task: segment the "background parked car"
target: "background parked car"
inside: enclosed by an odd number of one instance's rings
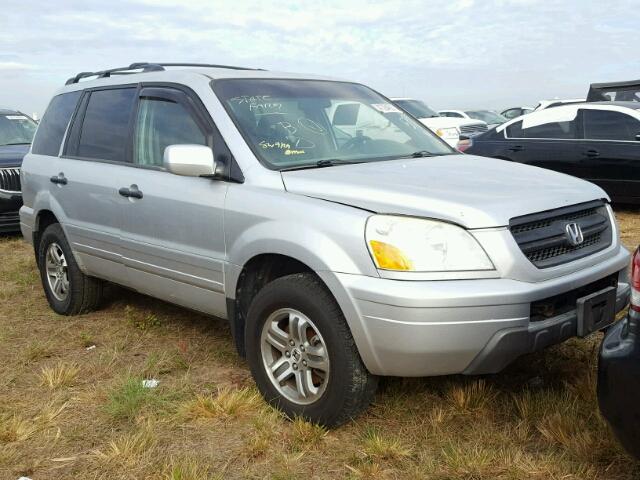
[[[0,109],[0,232],[19,231],[19,217],[18,212],[22,204],[20,181],[20,166],[23,158],[28,151],[36,128],[36,123],[28,116],[18,111],[6,109]]]
[[[457,148],[467,153],[514,161],[551,169],[591,181],[603,187],[614,201],[626,203],[640,203],[640,102],[599,102],[569,105],[538,111],[516,119],[473,139],[463,139]]]
[[[631,101],[640,102],[640,80],[636,80],[632,81],[611,82],[603,83],[595,83],[591,84],[587,97],[587,101],[591,102],[604,101]]]
[[[502,111],[500,114],[501,115],[508,119],[516,118],[520,116],[525,115],[535,110],[531,107],[513,107]]]
[[[398,106],[420,121],[444,140],[450,145],[454,147],[457,145],[460,135],[466,135],[471,136],[486,132],[488,128],[486,123],[481,121],[461,118],[450,118],[441,116],[422,101],[409,98],[392,98],[391,100]]]
[[[462,118],[478,120],[485,122],[489,129],[493,128],[509,120],[507,118],[495,112],[488,110],[469,110],[465,111],[459,110],[442,110],[437,112],[442,116],[453,118]]]

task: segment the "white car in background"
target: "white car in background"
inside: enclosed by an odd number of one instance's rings
[[[461,134],[469,137],[488,131],[487,124],[482,121],[463,118],[453,118],[440,116],[437,112],[433,110],[422,101],[410,98],[392,98],[391,100],[398,106],[420,121],[450,145],[455,148],[459,140]]]
[[[465,118],[467,119],[484,121],[487,125],[489,129],[493,128],[509,120],[507,118],[493,111],[487,110],[442,110],[438,112],[441,116],[453,118]]]

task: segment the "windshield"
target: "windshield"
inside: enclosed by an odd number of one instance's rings
[[[506,122],[508,118],[506,118],[501,115],[491,111],[485,110],[481,110],[479,111],[466,111],[466,114],[473,119],[484,121],[488,124],[500,124]]]
[[[397,100],[393,102],[401,107],[412,115],[417,118],[426,118],[439,117],[440,115],[429,107],[423,102],[418,100]]]
[[[23,144],[29,144],[31,143],[36,130],[36,123],[26,116],[18,113],[14,114],[0,114],[0,146]]]
[[[213,88],[250,146],[264,164],[273,169],[283,169],[328,166],[340,163],[357,163],[416,155],[421,156],[449,154],[454,151],[420,123],[375,92],[361,85],[341,82],[279,79],[226,79],[214,81]]]

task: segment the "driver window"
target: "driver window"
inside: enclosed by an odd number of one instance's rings
[[[205,133],[200,128],[190,113],[181,105],[172,101],[154,98],[140,98],[135,132],[134,149],[134,163],[139,165],[156,166],[163,166],[164,149],[169,145],[182,144],[191,144],[206,145],[207,141]]]

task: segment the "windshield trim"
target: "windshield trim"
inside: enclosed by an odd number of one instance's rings
[[[214,79],[210,80],[210,86],[213,92],[244,141],[251,151],[258,162],[267,169],[273,171],[281,172],[288,168],[296,168],[294,165],[279,167],[264,160],[258,152],[257,146],[247,138],[235,116],[231,110],[229,105],[219,96],[216,88],[216,84],[233,81],[244,80],[274,80],[308,82],[319,82],[349,84],[366,88],[378,95],[391,104],[395,106],[415,120],[416,124],[425,130],[434,138],[441,142],[450,152],[440,154],[445,155],[450,153],[455,154],[456,150],[447,143],[430,129],[403,108],[397,105],[386,96],[374,89],[361,83],[345,80],[338,80],[307,78],[285,77],[276,76],[272,77],[259,77],[229,77]],[[367,157],[359,158],[357,163],[369,163],[394,160],[400,157],[394,154],[394,156],[378,157]],[[327,168],[325,167],[318,167],[314,164],[310,164],[311,168]],[[298,167],[304,167],[304,165],[299,165]]]

